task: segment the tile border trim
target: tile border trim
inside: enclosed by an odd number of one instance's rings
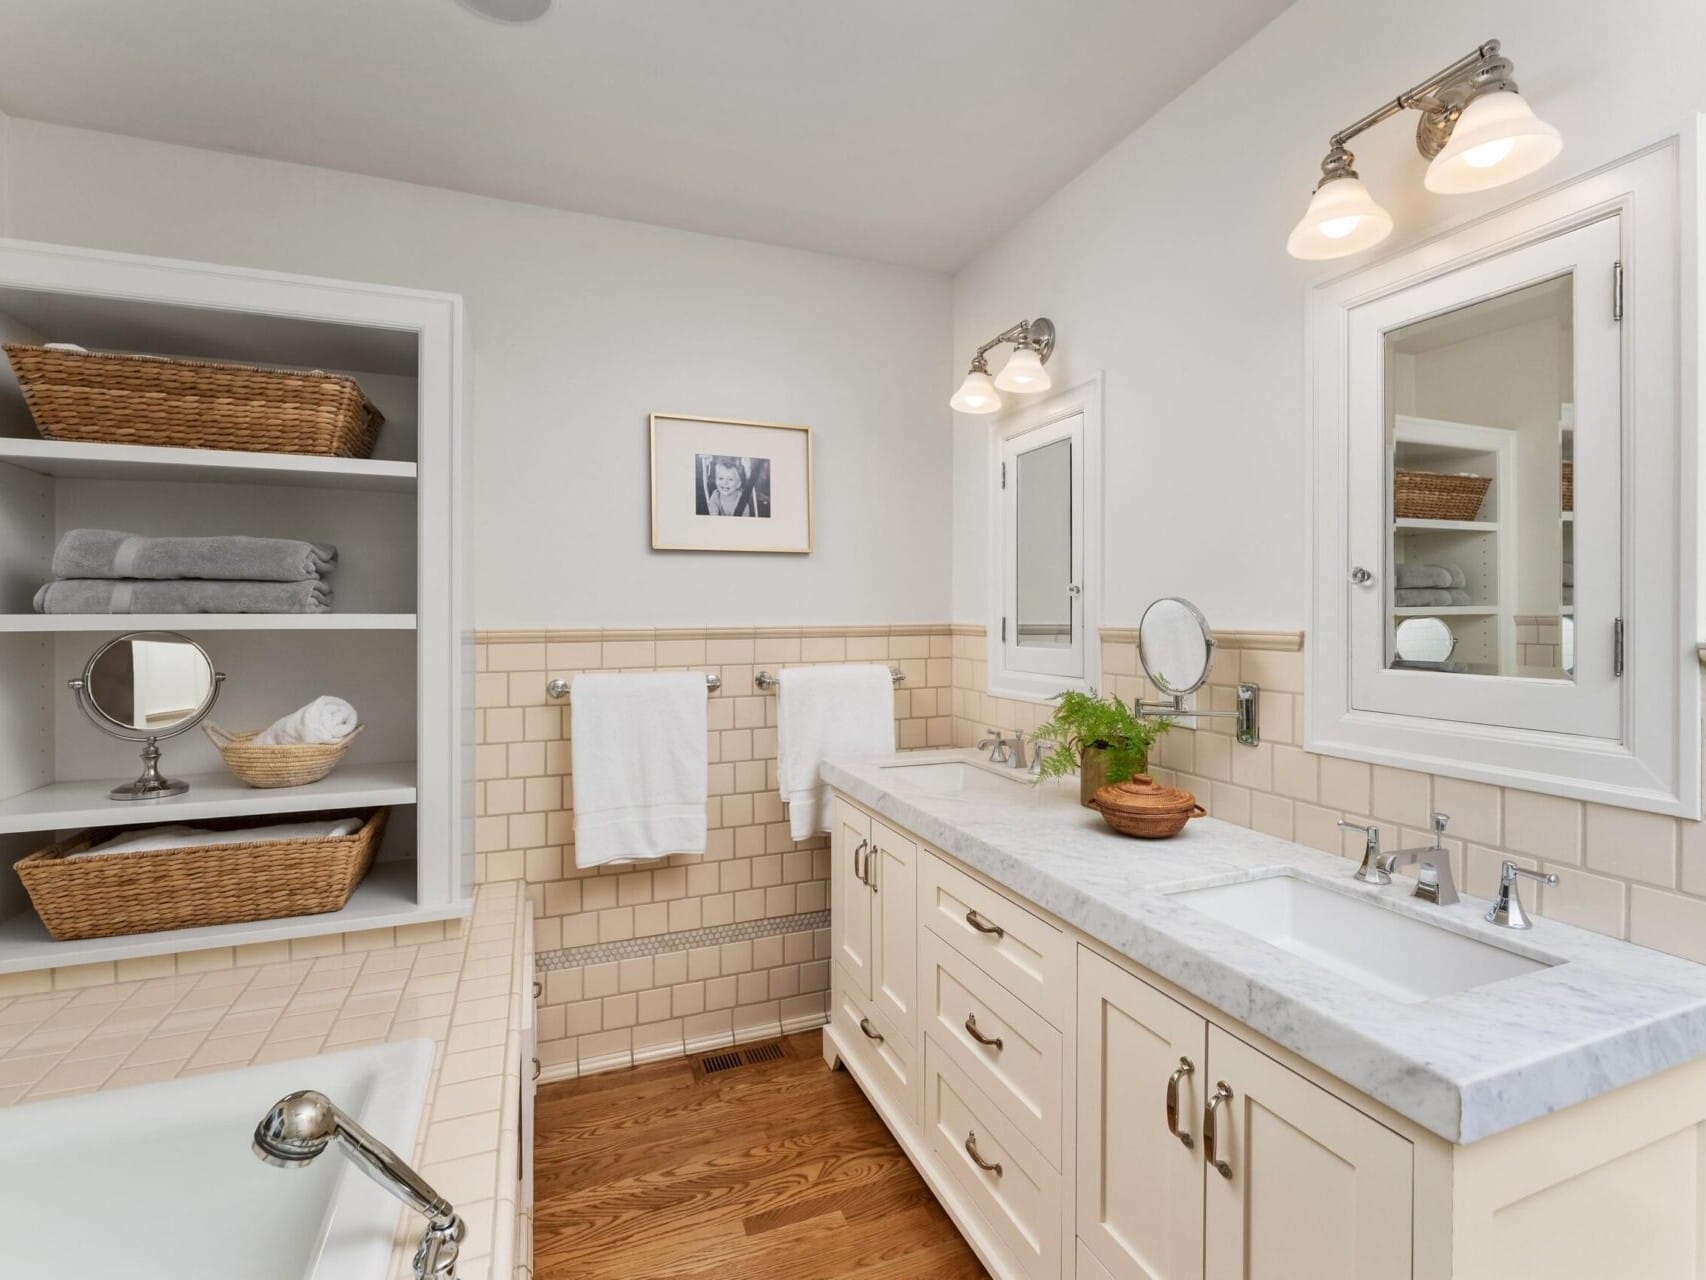
[[[830,928],[830,912],[826,909],[813,912],[712,926],[535,953],[536,972],[575,968],[722,945],[784,934],[815,931]]]

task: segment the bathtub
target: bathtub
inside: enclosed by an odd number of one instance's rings
[[[266,1166],[249,1149],[255,1125],[275,1100],[298,1089],[318,1089],[404,1158],[411,1162],[434,1057],[431,1041],[415,1040],[0,1109],[0,1272],[43,1280],[112,1276],[148,1280],[384,1280],[403,1206],[334,1148],[305,1168],[285,1170]]]

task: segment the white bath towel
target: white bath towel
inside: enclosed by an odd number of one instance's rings
[[[251,740],[251,745],[266,746],[276,745],[337,742],[353,733],[359,723],[359,716],[351,704],[340,698],[322,695],[305,706],[279,719]]]
[[[277,824],[230,830],[212,830],[182,825],[156,826],[123,833],[103,843],[69,856],[75,858],[99,855],[143,852],[155,849],[210,846],[290,839],[323,838],[352,835],[365,825],[362,817],[353,815],[345,818]]]
[[[570,693],[576,866],[585,867],[705,852],[707,837],[708,749],[707,682],[703,672],[654,672],[646,673],[590,673],[574,676]]]
[[[872,759],[895,752],[894,694],[891,673],[885,665],[851,664],[783,668],[778,679],[778,767],[781,798],[789,805],[791,836],[797,841],[831,828],[829,787],[820,778],[820,766],[825,759]]]

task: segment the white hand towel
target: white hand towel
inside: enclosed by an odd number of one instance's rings
[[[325,838],[352,835],[365,825],[361,816],[278,824],[230,830],[213,830],[181,825],[156,826],[123,833],[101,844],[69,856],[75,858],[101,855],[131,853],[168,848],[213,846],[288,839]]]
[[[571,685],[572,780],[576,866],[585,867],[705,852],[707,839],[708,739],[706,675],[701,672],[577,674]]]
[[[280,718],[254,738],[250,744],[259,746],[338,742],[353,732],[359,723],[359,717],[353,706],[343,699],[331,696],[320,696],[307,705]]]
[[[830,829],[830,793],[819,772],[824,759],[871,759],[895,753],[894,691],[891,673],[885,665],[851,664],[783,668],[778,677],[778,767],[781,798],[789,805],[791,835],[796,841]]]

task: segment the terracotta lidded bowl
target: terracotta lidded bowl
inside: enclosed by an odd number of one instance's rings
[[[1102,787],[1095,792],[1091,802],[1112,829],[1124,835],[1155,839],[1171,837],[1179,833],[1190,819],[1202,816],[1206,813],[1193,794],[1182,789],[1156,784],[1148,774],[1140,774],[1125,782]]]

